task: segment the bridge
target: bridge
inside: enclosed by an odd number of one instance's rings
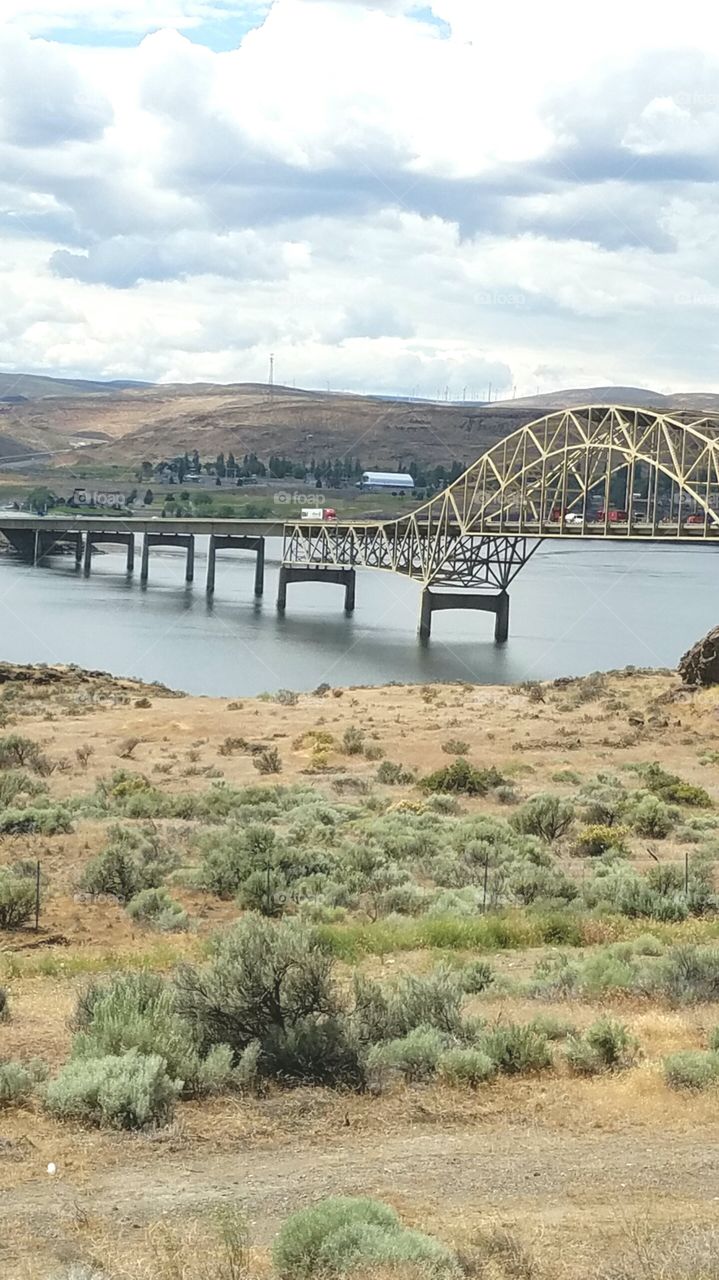
[[[442,493],[397,519],[369,521],[262,521],[104,517],[0,517],[0,531],[23,556],[37,564],[58,550],[73,548],[78,566],[90,573],[93,547],[105,542],[127,546],[127,570],[134,569],[135,534],[143,535],[141,581],[148,582],[151,548],[178,545],[186,550],[186,581],[193,581],[195,536],[209,536],[207,591],[215,590],[216,552],[226,548],[252,551],[256,558],[255,595],[263,592],[265,538],[283,538],[277,608],[285,610],[289,584],[314,580],[345,586],[345,610],[354,609],[356,568],[361,567],[397,573],[417,581],[423,588],[419,636],[429,638],[433,612],[442,609],[477,609],[495,614],[495,639],[507,640],[509,623],[509,587],[544,539],[647,541],[652,543],[719,544],[719,417],[663,414],[636,408],[592,405],[553,412],[513,432],[485,453]]]

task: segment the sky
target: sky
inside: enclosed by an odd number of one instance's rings
[[[507,398],[575,386],[647,386],[660,390],[719,390],[717,359],[719,304],[719,25],[707,0],[609,0],[592,7],[563,0],[490,4],[466,0],[1,0],[0,42],[0,370],[166,382],[267,380],[272,353],[276,380],[290,385],[457,399]]]

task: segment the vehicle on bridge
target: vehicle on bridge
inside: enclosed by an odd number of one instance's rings
[[[311,520],[316,521],[337,519],[337,511],[332,508],[305,508],[301,510],[300,520]]]

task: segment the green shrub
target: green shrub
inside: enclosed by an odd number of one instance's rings
[[[25,1102],[32,1094],[37,1084],[46,1078],[47,1072],[46,1065],[37,1058],[26,1065],[13,1061],[0,1061],[0,1108]]]
[[[659,962],[652,976],[654,989],[674,1004],[710,1003],[719,999],[719,948],[701,948],[690,945],[673,947]]]
[[[19,801],[25,802],[29,799],[33,799],[46,794],[48,790],[47,784],[21,770],[5,770],[0,773],[0,809],[4,809]]]
[[[226,1088],[232,1083],[232,1053],[226,1045],[213,1045],[204,1054],[199,1049],[191,1028],[181,1017],[176,1008],[174,990],[159,975],[145,972],[131,973],[93,982],[80,994],[72,1025],[77,1033],[73,1045],[73,1058],[116,1056],[132,1050],[147,1056],[162,1055],[171,1078],[179,1080],[185,1096],[196,1096]]]
[[[0,868],[0,930],[14,930],[19,928],[31,918],[35,908],[36,886],[30,878],[16,875],[4,868]]]
[[[287,689],[278,689],[272,697],[272,701],[285,706],[293,706],[297,704],[299,700],[299,694],[293,690]]]
[[[379,766],[376,775],[377,781],[385,785],[406,785],[415,781],[415,772],[395,762],[384,760]]]
[[[575,1028],[572,1024],[549,1013],[540,1013],[534,1017],[528,1025],[549,1041],[559,1041],[567,1038],[575,1033]]]
[[[318,1268],[320,1251],[327,1237],[350,1224],[367,1224],[390,1230],[400,1230],[400,1223],[394,1210],[377,1201],[367,1198],[333,1197],[291,1215],[283,1224],[275,1240],[272,1253],[274,1266],[282,1280],[300,1280],[314,1276]]]
[[[123,901],[129,901],[145,889],[159,887],[164,879],[177,865],[178,860],[175,854],[164,846],[153,831],[147,832],[116,825],[110,828],[108,846],[87,864],[80,881],[82,889],[93,894],[111,894]]]
[[[350,725],[344,731],[341,741],[341,749],[345,755],[359,755],[363,754],[364,746],[364,733],[358,726]]]
[[[485,796],[493,788],[507,784],[507,779],[493,767],[478,769],[465,759],[460,757],[451,764],[424,777],[419,784],[423,790],[430,792],[451,793],[480,796]]]
[[[475,1087],[494,1078],[497,1073],[497,1065],[489,1055],[481,1049],[472,1047],[457,1047],[446,1050],[439,1059],[438,1068],[439,1073],[449,1084],[464,1084]]]
[[[669,1086],[676,1089],[701,1090],[719,1085],[719,1053],[712,1051],[707,1052],[687,1050],[670,1055],[664,1060],[664,1077]]]
[[[480,1046],[494,1063],[499,1071],[505,1074],[520,1074],[540,1071],[550,1066],[553,1061],[546,1037],[530,1024],[525,1026],[510,1023],[500,1024],[482,1037]]]
[[[61,806],[27,806],[23,808],[6,808],[0,815],[0,834],[36,834],[51,835],[71,832],[73,828],[70,813]]]
[[[478,994],[486,990],[494,983],[496,976],[495,972],[490,963],[486,960],[479,959],[468,964],[459,971],[463,989],[468,994]]]
[[[666,771],[655,761],[641,770],[644,781],[647,789],[668,803],[703,808],[712,807],[712,801],[705,789],[685,782],[678,776]]]
[[[281,773],[282,765],[282,761],[277,747],[270,747],[252,755],[252,764],[259,773],[265,775]]]
[[[400,1039],[390,1040],[371,1046],[367,1056],[367,1068],[371,1075],[380,1075],[388,1069],[400,1072],[409,1083],[429,1079],[435,1074],[440,1059],[447,1046],[447,1039],[445,1035],[432,1026],[418,1026]]]
[[[28,768],[39,774],[46,775],[51,772],[52,768],[47,758],[42,752],[38,743],[33,740],[18,734],[11,734],[0,738],[0,769]]]
[[[45,1102],[49,1111],[59,1118],[93,1125],[123,1129],[140,1129],[165,1125],[172,1119],[175,1102],[181,1086],[180,1081],[173,1081],[167,1073],[165,1059],[157,1054],[147,1055],[131,1050],[123,1055],[72,1059],[47,1086]]]
[[[188,916],[180,904],[173,900],[164,888],[149,888],[142,891],[130,900],[126,907],[128,915],[137,923],[151,927],[163,932],[181,931],[188,927]]]
[[[359,1084],[362,1074],[358,1055],[333,979],[333,962],[314,931],[293,921],[276,923],[249,916],[217,940],[213,959],[203,969],[187,965],[179,970],[176,981],[177,1007],[192,1030],[200,1047],[205,1051],[219,1043],[229,1044],[237,1061],[252,1042],[260,1044],[258,1067],[262,1074],[290,1081]]]
[[[455,1257],[440,1243],[419,1233],[403,1229],[394,1210],[379,1202],[368,1198],[336,1197],[327,1199],[290,1216],[280,1229],[273,1246],[273,1264],[280,1280],[310,1280],[347,1275],[358,1268],[371,1269],[418,1265],[429,1280],[458,1276],[459,1270]]]
[[[352,1019],[355,1031],[361,1042],[369,1044],[401,1039],[419,1027],[430,1027],[448,1036],[462,1035],[461,1007],[465,990],[462,972],[439,967],[427,976],[404,975],[392,984],[381,984],[357,972],[354,977],[354,1008]]]
[[[617,826],[610,826],[599,824],[585,826],[579,833],[574,844],[574,851],[577,856],[584,857],[600,857],[611,850],[621,856],[626,856],[628,852],[624,837],[626,833],[624,828]]]
[[[636,1052],[636,1043],[624,1024],[605,1016],[593,1024],[580,1036],[573,1035],[568,1039],[566,1047],[566,1056],[568,1064],[578,1074],[593,1074],[621,1069],[631,1065]]]
[[[399,1272],[403,1275],[412,1274],[427,1280],[447,1280],[451,1277],[459,1278],[460,1273],[456,1257],[440,1242],[416,1230],[390,1230],[364,1223],[347,1224],[326,1238],[319,1253],[317,1275],[322,1277],[347,1276],[359,1270],[366,1275],[368,1269],[375,1271],[379,1268]]]
[[[673,825],[673,819],[671,811],[665,801],[653,794],[640,795],[630,804],[627,815],[634,832],[644,837],[658,839],[664,838],[670,831]]]
[[[0,1023],[9,1021],[10,1015],[10,1007],[9,1003],[8,992],[5,987],[0,987]]]
[[[448,740],[442,744],[442,750],[447,754],[466,757],[471,748],[469,743],[463,740],[454,738]]]
[[[534,796],[512,815],[510,820],[513,827],[522,834],[535,835],[550,843],[565,834],[574,819],[574,805],[569,799],[548,793]]]

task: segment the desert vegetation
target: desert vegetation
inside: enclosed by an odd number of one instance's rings
[[[81,1165],[91,1180],[105,1166],[116,1195],[162,1166],[178,1206],[181,1161],[203,1168],[207,1129],[222,1159],[269,1144],[279,1157],[305,1141],[348,1153],[339,1199],[318,1175],[303,1197],[296,1173],[270,1236],[247,1228],[244,1200],[201,1192],[188,1220],[152,1228],[147,1212],[125,1253],[103,1215],[55,1225],[33,1257],[25,1256],[23,1280],[134,1280],[151,1273],[163,1280],[236,1280],[242,1276],[540,1277],[558,1274],[555,1235],[539,1244],[494,1219],[487,1206],[432,1216],[420,1203],[366,1198],[375,1181],[350,1178],[359,1153],[385,1140],[406,1144],[407,1178],[433,1131],[463,1142],[489,1123],[495,1141],[531,1116],[548,1140],[538,1170],[561,1165],[563,1131],[583,1141],[604,1113],[619,1134],[639,1125],[651,1147],[669,1126],[687,1134],[719,1097],[719,811],[712,693],[683,694],[671,676],[614,675],[503,692],[505,711],[482,723],[462,687],[280,694],[225,706],[69,679],[51,692],[18,682],[0,692],[0,1110],[4,1126],[0,1183],[14,1197],[11,1219],[22,1234],[24,1188],[51,1164],[73,1183]],[[663,1245],[677,1261],[672,1280],[704,1277],[676,1234]],[[441,1202],[444,1177],[440,1157],[419,1174],[423,1195]],[[209,1270],[176,1269],[192,1238],[201,1242]],[[626,719],[627,746],[601,745],[620,715]],[[579,1259],[576,1277],[597,1274]],[[653,1237],[638,1252],[654,1258]],[[636,1260],[622,1275],[643,1275]]]

